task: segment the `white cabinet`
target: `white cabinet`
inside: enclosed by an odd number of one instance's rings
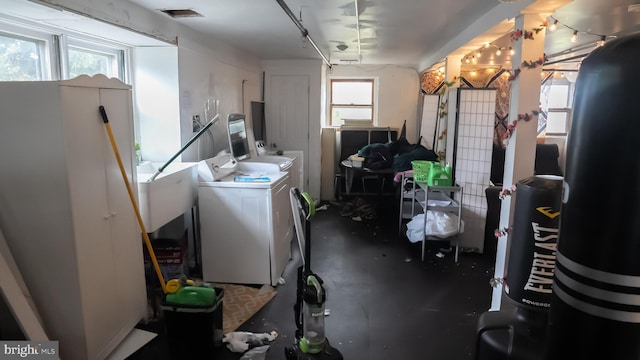
[[[44,323],[45,330],[52,340],[59,340],[61,359],[104,359],[146,314],[146,300],[141,235],[131,203],[98,109],[101,104],[105,107],[132,189],[136,189],[134,166],[134,146],[131,95],[130,87],[117,80],[99,76],[92,78],[84,76],[72,80],[40,82],[0,82],[0,164],[2,168],[0,179],[0,226]]]
[[[278,175],[272,175],[269,183],[251,183],[241,184],[227,181],[215,182],[200,182],[198,195],[203,277],[206,281],[222,283],[265,284],[277,285],[290,257],[290,246],[293,233],[293,222],[289,202],[289,178],[285,172]]]

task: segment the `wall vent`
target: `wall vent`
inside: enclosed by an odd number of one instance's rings
[[[202,17],[203,15],[193,10],[189,9],[165,9],[160,11],[174,18],[178,18],[197,17]]]

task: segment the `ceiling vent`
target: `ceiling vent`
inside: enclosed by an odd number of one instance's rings
[[[188,9],[166,9],[164,10],[160,10],[164,13],[172,17],[173,18],[182,18],[196,17],[200,17],[204,16],[194,10]]]

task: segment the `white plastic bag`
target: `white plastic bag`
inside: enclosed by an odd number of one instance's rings
[[[412,220],[407,223],[407,237],[412,243],[422,242],[425,232],[427,236],[435,236],[443,239],[458,233],[457,225],[458,219],[457,215],[452,213],[428,210],[427,213],[427,221],[424,231],[423,229],[425,213],[414,216]],[[464,232],[463,221],[461,220],[460,233]]]
[[[264,345],[262,346],[256,347],[251,349],[244,353],[242,357],[238,360],[262,360],[266,359],[266,354],[270,347],[270,345]]]

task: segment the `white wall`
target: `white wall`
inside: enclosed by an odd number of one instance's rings
[[[262,70],[257,63],[251,64],[243,63],[239,57],[235,58],[235,62],[229,63],[217,56],[215,52],[196,43],[185,39],[180,42],[178,54],[179,89],[180,95],[180,121],[182,129],[182,143],[184,144],[196,134],[192,130],[192,116],[198,114],[204,123],[204,104],[207,98],[219,99],[219,108],[220,120],[210,128],[210,132],[202,135],[199,140],[187,149],[183,155],[183,161],[195,161],[208,158],[213,156],[222,150],[228,149],[226,122],[227,115],[231,113],[243,113],[247,115],[247,125],[251,128],[250,107],[250,102],[261,100],[262,76]]]
[[[373,77],[377,79],[377,107],[375,111],[377,115],[377,126],[388,126],[400,130],[405,119],[407,123],[407,138],[412,144],[418,141],[418,101],[420,97],[420,82],[419,73],[412,68],[389,65],[335,65],[327,75],[327,82],[332,78],[359,77]],[[326,98],[330,98],[328,93],[330,89],[327,83]],[[329,111],[328,105],[325,110],[328,118]]]
[[[136,141],[140,144],[142,159],[154,162],[164,162],[171,158],[181,147],[179,116],[178,87],[178,73],[177,68],[178,62],[177,49],[174,45],[164,47],[143,47],[135,49],[132,56],[133,74],[134,113],[136,120]]]

